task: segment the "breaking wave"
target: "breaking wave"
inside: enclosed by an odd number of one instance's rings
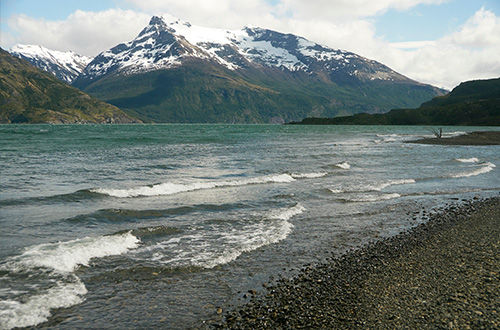
[[[393,199],[400,198],[401,196],[400,194],[394,193],[389,193],[387,194],[362,194],[354,196],[346,197],[340,199],[341,201],[348,202],[356,203],[357,202],[375,202]]]
[[[472,158],[455,158],[454,160],[458,162],[465,163],[478,163],[479,161],[479,159],[474,157]]]
[[[97,188],[90,190],[91,192],[120,198],[141,197],[145,197],[169,195],[186,192],[224,187],[244,186],[247,185],[273,183],[290,183],[302,178],[316,178],[326,176],[328,173],[321,172],[319,173],[308,173],[286,174],[271,175],[245,179],[225,181],[214,181],[187,183],[162,183],[149,186],[143,186],[134,188],[122,189]]]
[[[191,230],[154,245],[141,248],[134,252],[137,258],[157,262],[170,267],[198,267],[210,269],[222,264],[226,264],[238,258],[242,253],[252,251],[264,246],[276,243],[284,239],[291,233],[294,226],[288,221],[293,217],[304,212],[305,208],[299,204],[292,207],[274,210],[256,219],[244,219],[234,222],[224,222],[213,224],[211,230],[204,230],[200,227]]]
[[[9,299],[0,301],[0,328],[5,329],[30,326],[46,321],[50,315],[51,309],[71,306],[82,302],[87,291],[86,287],[74,272],[81,265],[88,265],[90,259],[122,254],[138,246],[140,240],[130,233],[126,233],[118,235],[104,236],[92,238],[88,237],[65,242],[42,244],[27,248],[21,255],[12,257],[0,266],[0,270],[6,274],[1,278],[2,285],[15,295]],[[33,278],[32,284],[20,284],[16,280],[19,276],[28,276]]]
[[[495,164],[488,162],[472,166],[474,169],[470,171],[453,174],[449,177],[455,178],[459,178],[470,177],[488,173],[489,172],[493,170],[496,166]]]
[[[350,169],[351,167],[351,165],[346,162],[341,162],[343,163],[339,163],[335,165],[337,167],[343,169]]]
[[[328,173],[324,172],[317,172],[315,173],[294,173],[290,175],[295,179],[308,178],[318,178],[323,177],[328,175]]]
[[[380,191],[388,187],[393,185],[397,185],[412,184],[416,182],[414,179],[402,179],[398,180],[390,180],[390,181],[372,184],[365,184],[342,186],[335,188],[328,189],[333,193],[337,194],[346,193],[366,192],[375,191]]]

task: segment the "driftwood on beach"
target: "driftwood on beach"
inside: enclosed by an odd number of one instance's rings
[[[472,132],[462,135],[446,138],[426,138],[418,140],[409,141],[407,142],[414,143],[428,144],[445,145],[500,145],[500,131],[486,131],[484,132]]]

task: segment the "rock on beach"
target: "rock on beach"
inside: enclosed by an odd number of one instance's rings
[[[359,249],[352,250],[339,258],[334,258],[323,264],[305,267],[294,279],[282,279],[273,285],[267,285],[265,291],[237,309],[223,313],[207,323],[210,328],[219,329],[452,329],[500,329],[500,197],[482,200],[477,198],[466,202],[451,204],[430,215],[428,221],[408,231],[393,237],[371,243]]]

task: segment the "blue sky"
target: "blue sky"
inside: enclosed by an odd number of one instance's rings
[[[456,30],[468,20],[472,15],[483,7],[493,12],[498,16],[500,15],[500,0],[491,0],[487,1],[475,0],[457,0],[437,5],[433,5],[421,4],[407,11],[390,10],[386,13],[375,18],[376,22],[377,33],[392,42],[399,42],[425,40],[434,40],[439,38]]]
[[[496,77],[500,76],[499,49],[497,44],[500,38],[500,0],[310,0],[306,2],[302,0],[104,0],[0,0],[1,29],[0,46],[6,50],[17,43],[41,45],[51,49],[65,51],[72,50],[84,55],[93,56],[119,43],[133,39],[147,23],[151,16],[168,13],[198,25],[232,29],[238,29],[247,24],[298,34],[316,42],[335,48],[345,49],[379,61],[416,80],[450,89],[463,80]]]

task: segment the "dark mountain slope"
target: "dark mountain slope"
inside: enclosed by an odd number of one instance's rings
[[[416,82],[379,63],[349,52],[327,48],[297,36],[259,28],[245,28],[239,31],[220,30],[198,27],[171,17],[153,17],[149,25],[131,42],[121,44],[96,56],[72,85],[142,118],[157,122],[210,122],[277,123],[300,119],[309,116],[335,116],[363,112],[382,113],[397,107],[414,107],[435,96],[442,94],[442,90]]]
[[[359,114],[352,116],[333,118],[308,118],[303,120],[300,124],[349,124],[372,125],[452,125],[473,126],[477,125],[482,126],[500,126],[500,78],[496,79],[482,80],[463,82],[447,95],[434,98],[430,101],[423,103],[418,109],[395,109],[386,114]]]
[[[52,75],[38,68],[23,60],[14,57],[0,48],[0,123],[120,123],[137,122],[139,121],[124,113],[116,107],[91,97],[75,88],[60,81]]]

